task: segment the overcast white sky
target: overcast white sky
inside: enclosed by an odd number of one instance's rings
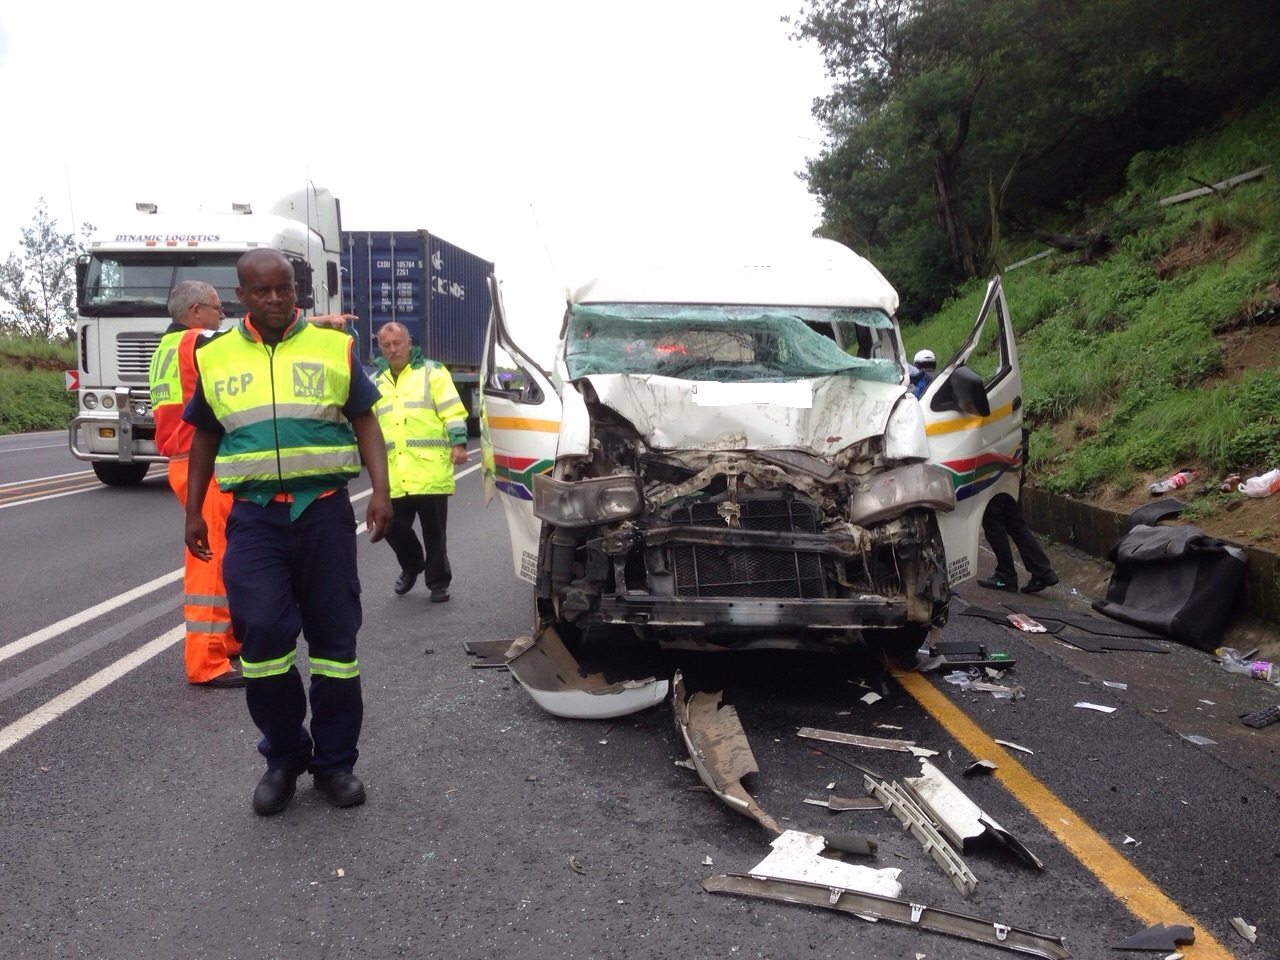
[[[421,0],[417,2],[138,2],[89,3],[46,0],[0,6],[0,101],[5,105],[5,187],[0,193],[0,257],[16,246],[40,196],[65,230],[85,221],[101,225],[132,213],[135,200],[181,203],[264,200],[311,180],[340,197],[346,229],[425,229],[495,262],[514,327],[539,340],[560,321],[565,282],[618,255],[673,255],[695,237],[806,236],[818,225],[819,209],[796,174],[820,148],[821,134],[810,114],[811,101],[829,88],[816,47],[791,40],[780,16],[795,13],[800,0],[594,0]]]

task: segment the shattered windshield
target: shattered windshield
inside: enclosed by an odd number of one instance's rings
[[[625,304],[570,305],[566,330],[565,357],[571,379],[594,374],[652,374],[691,380],[712,380],[729,382],[773,381],[841,374],[884,383],[900,383],[903,373],[896,350],[892,319],[879,310],[841,308]]]

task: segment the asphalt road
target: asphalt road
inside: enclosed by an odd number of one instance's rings
[[[527,632],[532,595],[513,578],[504,521],[496,503],[486,510],[473,455],[451,504],[452,602],[433,606],[422,588],[396,599],[391,549],[361,540],[360,559],[366,617],[359,648],[367,712],[359,766],[370,800],[352,811],[328,808],[303,778],[295,803],[279,818],[256,818],[248,803],[262,766],[240,692],[189,688],[181,672],[181,513],[159,469],[136,489],[107,489],[67,453],[60,433],[0,438],[0,811],[0,942],[5,958],[681,957],[978,958],[1014,955],[994,946],[803,906],[704,892],[705,877],[746,872],[769,852],[767,831],[698,788],[666,706],[612,722],[571,722],[543,715],[504,669],[476,668],[462,644]],[[1074,957],[1125,956],[1110,946],[1156,922],[1192,924],[1197,938],[1186,957],[1280,957],[1280,725],[1252,732],[1235,715],[1280,699],[1277,688],[1222,672],[1205,654],[1159,641],[1160,653],[1085,653],[1048,635],[1029,635],[971,616],[955,616],[941,639],[979,641],[1018,660],[1002,682],[1020,684],[1026,696],[1015,701],[960,690],[932,674],[862,686],[853,663],[791,655],[671,659],[695,690],[720,691],[737,709],[761,770],[745,780],[760,806],[790,830],[871,834],[880,855],[854,862],[899,871],[906,900],[1064,939]],[[1038,872],[988,844],[964,852],[979,885],[966,900],[887,811],[830,812],[803,800],[863,794],[861,764],[890,780],[919,775],[911,755],[800,740],[799,726],[917,741],[964,792],[1045,863]],[[964,584],[959,604],[991,608],[1010,598]],[[1066,581],[1034,602],[1086,610]],[[978,756],[998,764],[995,776],[968,779],[960,774]],[[1256,945],[1239,938],[1228,922],[1239,915],[1258,927]],[[1079,701],[1117,708],[1109,714],[1075,706]],[[1196,746],[1184,734],[1218,741]]]

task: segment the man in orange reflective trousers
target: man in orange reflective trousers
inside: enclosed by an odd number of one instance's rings
[[[188,455],[194,428],[182,420],[182,412],[196,385],[195,351],[219,325],[224,313],[216,288],[202,281],[182,281],[173,287],[167,304],[172,320],[150,362],[149,377],[157,450],[169,459],[167,480],[185,510],[187,495]],[[233,497],[218,490],[216,483],[211,483],[203,509],[214,559],[206,564],[184,549],[184,617],[186,624],[185,663],[188,682],[212,688],[243,687],[244,677],[230,658],[239,654],[240,645],[233,636],[220,563],[226,548],[225,525]]]

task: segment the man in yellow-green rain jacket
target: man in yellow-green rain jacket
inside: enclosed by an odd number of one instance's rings
[[[412,345],[406,327],[393,321],[379,327],[377,338],[382,355],[374,381],[382,397],[374,408],[386,442],[393,520],[386,536],[402,569],[393,589],[397,597],[407,595],[422,574],[432,602],[448,601],[451,576],[446,537],[448,498],[455,490],[454,467],[466,463],[466,411],[446,367],[424,358],[418,348]],[[412,526],[417,516],[423,534],[420,542]]]

